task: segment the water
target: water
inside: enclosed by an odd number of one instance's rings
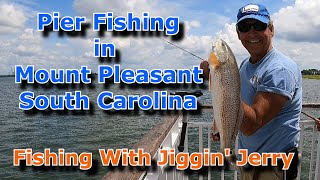
[[[128,95],[129,94],[146,94],[151,95],[153,90],[159,90],[157,87],[153,88],[119,88],[119,85],[110,85],[106,87],[101,85],[95,85],[95,88],[84,87],[82,88],[77,87],[73,88],[59,89],[55,87],[49,88],[35,88],[28,86],[22,90],[19,85],[14,84],[14,77],[4,77],[0,79],[0,134],[0,177],[11,179],[15,178],[32,179],[36,178],[47,179],[96,179],[100,178],[107,173],[108,169],[102,166],[98,163],[98,171],[93,175],[88,175],[87,172],[78,170],[78,168],[59,168],[35,169],[28,167],[21,171],[19,167],[13,167],[13,149],[22,148],[31,148],[35,151],[43,152],[45,147],[56,153],[58,148],[65,148],[66,152],[93,152],[93,159],[98,159],[98,149],[130,148],[135,143],[149,130],[163,118],[165,114],[157,113],[148,114],[142,111],[117,113],[109,114],[98,108],[95,102],[97,95],[103,91],[110,91],[116,94]],[[27,114],[18,108],[19,100],[19,94],[23,91],[29,90],[35,92],[36,95],[63,94],[67,91],[74,91],[80,89],[83,94],[88,95],[93,103],[92,110],[83,114],[67,112],[67,114],[54,112],[38,112],[34,114]],[[320,102],[320,98],[319,94],[320,84],[320,80],[309,80],[305,79],[303,82],[304,91],[303,96],[303,102]],[[210,104],[210,99],[207,89],[202,89],[204,95],[197,100],[204,104]],[[212,121],[206,114],[199,116],[191,116],[191,121]],[[202,87],[190,87],[189,90],[200,89]],[[168,89],[169,92],[173,92],[178,89]],[[312,114],[318,118],[319,114]],[[185,89],[180,86],[180,90]]]

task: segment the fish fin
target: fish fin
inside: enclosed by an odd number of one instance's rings
[[[226,157],[226,161],[230,164],[230,166],[232,169],[237,171],[240,172],[240,170],[241,170],[239,166],[236,165],[237,159],[236,153],[232,153],[230,156]],[[235,152],[235,150],[232,151]]]
[[[212,91],[211,87],[212,81],[210,73],[209,76],[209,91],[211,92]]]
[[[237,121],[237,123],[235,127],[237,129],[233,129],[235,130],[233,131],[238,133],[233,133],[233,137],[232,138],[236,140],[237,139],[236,137],[238,134],[241,124],[243,120],[244,112],[243,108],[241,104],[241,103],[240,101],[240,105],[237,118],[238,118]]]
[[[215,120],[213,120],[213,135],[220,133],[219,132],[219,130],[216,124]]]

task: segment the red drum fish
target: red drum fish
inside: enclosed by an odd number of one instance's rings
[[[225,148],[229,148],[234,151],[236,138],[243,118],[243,110],[241,105],[240,92],[240,78],[239,69],[237,64],[236,59],[231,49],[226,42],[221,39],[215,40],[215,42],[210,53],[209,60],[208,59],[210,71],[209,84],[212,101],[214,116],[214,121],[213,125],[214,133],[215,134],[219,132],[220,138],[221,149],[223,152]]]

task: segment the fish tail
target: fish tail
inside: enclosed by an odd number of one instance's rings
[[[232,153],[231,155],[225,158],[226,160],[226,164],[228,164],[232,171],[233,170],[240,171],[240,167],[236,165],[237,159],[238,161],[236,154],[237,153]],[[232,152],[235,152],[233,149]]]

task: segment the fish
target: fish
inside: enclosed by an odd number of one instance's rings
[[[226,42],[221,39],[217,39],[213,44],[208,60],[210,72],[209,81],[209,88],[212,101],[213,111],[214,116],[213,125],[213,133],[216,134],[219,132],[220,138],[220,147],[222,152],[228,147],[234,153],[237,136],[241,123],[243,119],[243,109],[241,105],[240,88],[240,78],[239,69],[237,64],[236,59],[231,49]]]

